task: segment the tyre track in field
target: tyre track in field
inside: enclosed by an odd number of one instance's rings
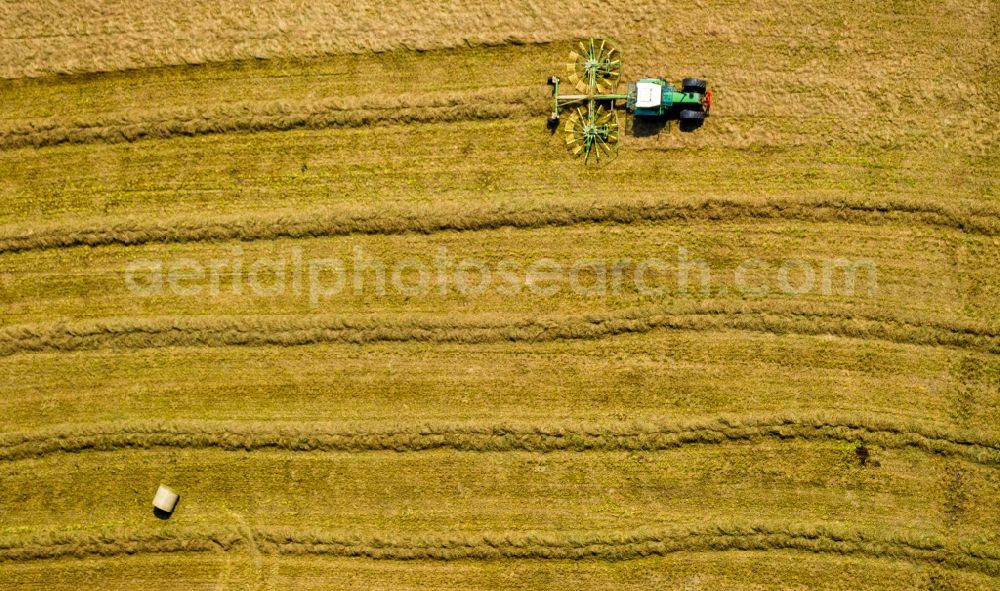
[[[391,536],[372,537],[301,528],[259,527],[252,533],[259,552],[270,556],[316,555],[398,561],[507,560],[516,559],[551,560],[628,560],[686,552],[707,552],[787,550],[820,554],[903,560],[933,564],[995,576],[1000,574],[1000,552],[983,542],[947,540],[931,535],[876,532],[829,525],[765,524],[740,525],[722,524],[706,526],[634,532],[593,532],[562,534],[511,532],[459,535]],[[155,532],[132,530],[112,530],[97,532],[65,532],[16,536],[0,540],[0,561],[20,562],[66,558],[110,557],[126,555],[187,552],[247,552],[245,535],[234,527],[171,528]]]
[[[896,222],[929,226],[991,236],[1000,235],[1000,208],[987,205],[951,205],[892,198],[814,198],[802,200],[740,200],[728,198],[678,198],[664,199],[612,200],[596,204],[577,199],[555,200],[537,206],[436,204],[395,207],[346,206],[298,211],[249,213],[217,216],[181,216],[151,221],[147,218],[100,219],[44,225],[0,227],[0,254],[86,246],[93,247],[239,240],[244,241],[361,235],[432,234],[442,232],[472,232],[507,228],[527,229],[595,224],[626,224],[659,222],[781,220],[875,224]]]
[[[131,142],[141,140],[224,133],[245,133],[265,131],[283,131],[302,128],[310,129],[360,127],[372,125],[496,119],[531,115],[544,107],[535,97],[538,88],[515,88],[469,89],[461,92],[415,93],[387,97],[382,95],[343,97],[306,101],[237,102],[197,108],[176,108],[82,118],[51,118],[19,123],[0,129],[0,149],[50,146],[68,143],[78,144]]]
[[[1000,354],[1000,328],[983,323],[959,320],[937,320],[915,317],[895,316],[865,310],[859,306],[820,306],[803,303],[773,301],[753,303],[733,302],[710,302],[675,306],[670,309],[651,307],[583,315],[521,316],[484,315],[472,316],[252,316],[116,318],[11,326],[0,331],[0,357],[24,353],[53,352],[63,353],[104,349],[144,349],[170,347],[289,346],[323,343],[367,344],[388,342],[477,344],[503,342],[548,342],[560,340],[595,340],[628,334],[642,334],[657,330],[723,331],[730,330],[780,334],[821,335],[880,340],[922,346],[941,346]]]
[[[559,421],[550,423],[506,422],[430,422],[413,425],[377,426],[359,424],[211,421],[140,421],[58,426],[44,430],[0,435],[0,462],[11,462],[64,454],[160,449],[218,449],[228,451],[276,450],[294,452],[366,452],[387,451],[406,453],[443,449],[467,452],[536,452],[661,451],[689,445],[713,445],[792,440],[837,441],[875,445],[890,449],[912,449],[990,466],[1000,466],[1000,441],[873,415],[841,415],[803,414],[799,415],[740,415],[698,420],[599,423]]]

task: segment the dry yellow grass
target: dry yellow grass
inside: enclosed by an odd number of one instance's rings
[[[340,2],[312,4],[294,0],[280,0],[263,5],[232,0],[191,2],[179,7],[163,0],[85,5],[61,0],[45,4],[19,3],[5,6],[0,25],[7,34],[1,47],[8,61],[2,76],[17,77],[53,72],[116,71],[129,68],[253,58],[463,47],[473,44],[535,43],[603,33],[622,39],[637,35],[647,40],[642,49],[632,52],[639,68],[647,64],[642,60],[667,52],[685,52],[687,62],[694,62],[701,51],[752,42],[755,49],[778,49],[806,64],[818,54],[875,56],[904,68],[917,61],[930,61],[944,45],[955,44],[963,48],[962,55],[975,56],[990,47],[993,30],[989,28],[995,9],[991,3],[921,2],[886,7],[875,4],[856,6],[765,0],[697,4],[664,14],[661,5],[651,1],[566,6],[526,0],[507,1],[503,5],[475,0],[447,5],[423,1],[371,9],[359,4]],[[909,41],[905,55],[895,43],[900,38]],[[885,70],[874,68],[858,74],[885,75]],[[956,62],[959,68],[973,68],[978,64]],[[732,59],[753,59],[755,55],[732,55]]]
[[[233,560],[231,555],[201,554],[95,558],[83,561],[72,559],[59,562],[59,578],[53,577],[53,563],[3,564],[3,572],[12,586],[28,587],[42,585],[57,590],[78,588],[80,582],[100,584],[103,588],[117,591],[143,585],[169,590],[216,590],[221,584],[251,586],[264,579],[278,588],[294,587],[306,590],[369,590],[416,591],[433,587],[456,588],[531,588],[542,582],[547,589],[599,591],[610,588],[643,591],[658,586],[683,589],[750,588],[757,590],[814,590],[821,579],[825,590],[850,591],[862,588],[904,590],[946,584],[958,589],[991,591],[995,579],[980,573],[961,572],[941,567],[918,566],[909,561],[846,556],[813,555],[796,552],[771,550],[733,553],[721,567],[710,553],[685,553],[620,562],[579,561],[573,562],[536,561],[498,562],[469,561],[388,563],[363,559],[320,556],[263,556],[258,559]],[[169,580],[157,576],[162,572],[175,573]]]
[[[407,588],[992,589],[1000,578],[1000,239],[997,8],[994,2],[697,2],[680,8],[644,0],[568,6],[535,2],[398,3],[375,10],[357,3],[55,2],[0,5],[0,482],[0,579],[11,588]],[[648,296],[632,285],[616,295],[338,293],[313,306],[304,294],[135,297],[125,286],[125,264],[142,259],[211,261],[238,251],[247,262],[290,254],[349,257],[354,248],[391,263],[409,255],[430,261],[439,249],[487,261],[674,258],[680,245],[713,267],[712,294]],[[576,38],[597,33],[615,37],[626,54],[625,77],[704,75],[716,94],[711,118],[698,133],[626,138],[613,166],[585,170],[544,129],[547,74],[557,71]],[[835,258],[871,259],[878,269],[877,293],[741,296],[731,270],[747,259],[822,261]],[[148,499],[161,481],[182,492],[180,510],[169,523],[153,519]],[[854,448],[862,442],[875,460],[861,467]]]
[[[463,259],[480,260],[496,272],[503,260],[523,279],[532,262],[545,256],[568,266],[585,258],[621,262],[620,292],[615,299],[602,298],[600,293],[574,292],[564,279],[558,297],[526,290],[513,302],[497,286],[473,297],[463,297],[454,278],[427,280],[434,293],[421,304],[420,311],[560,311],[625,307],[673,301],[651,299],[636,282],[636,268],[640,261],[654,257],[663,261],[663,269],[643,275],[650,287],[664,286],[675,299],[707,299],[738,293],[735,272],[745,258],[759,258],[771,266],[751,278],[772,290],[757,300],[787,299],[777,284],[777,270],[784,259],[802,259],[814,267],[816,288],[798,298],[816,303],[849,303],[860,308],[879,308],[991,323],[997,311],[992,289],[997,277],[996,238],[880,219],[877,214],[848,222],[814,222],[808,235],[798,228],[802,221],[761,219],[741,208],[671,208],[587,207],[570,205],[552,212],[483,212],[474,208],[444,221],[432,215],[371,218],[349,213],[329,219],[281,218],[194,227],[160,225],[144,230],[121,230],[117,244],[95,248],[47,248],[5,254],[0,268],[10,279],[4,290],[8,305],[6,323],[42,323],[53,310],[74,310],[90,293],[102,292],[103,300],[89,302],[89,316],[114,316],[127,305],[133,314],[154,315],[199,311],[204,313],[405,312],[413,307],[388,276],[395,265],[411,257],[429,269],[455,269]],[[190,260],[207,268],[213,260],[226,261],[211,298],[173,297],[164,278],[162,295],[136,298],[126,283],[123,256],[131,260],[161,261]],[[341,260],[346,278],[344,287],[310,308],[308,262],[327,258]],[[238,295],[232,281],[248,283],[249,264],[260,259],[284,261],[287,284],[280,293],[254,295],[246,284]],[[873,262],[876,286],[871,292],[867,269],[856,269],[854,291],[848,289],[847,270],[830,269],[830,294],[820,293],[823,266],[836,259]],[[687,249],[687,260],[703,260],[710,266],[709,293],[703,293],[702,275],[691,271],[686,294],[676,274],[683,263],[680,248]],[[356,293],[353,275],[361,274],[362,287],[377,287],[374,260],[386,267],[385,294]],[[86,263],[72,274],[51,272],[70,255]],[[52,235],[41,229],[10,242],[45,244]],[[213,279],[207,275],[183,282],[209,296]],[[499,225],[505,221],[529,227],[476,229],[477,224]],[[303,275],[299,291],[293,291],[290,278],[294,269]],[[259,239],[251,242],[222,240],[234,234]],[[136,280],[146,284],[148,271],[138,271]],[[617,223],[591,223],[594,218],[617,219]],[[284,233],[299,235],[295,240],[271,235]],[[335,283],[330,276],[322,276],[323,287]],[[587,277],[586,286],[599,285],[595,277]],[[325,232],[347,235],[312,238]],[[800,208],[792,212],[776,210],[769,214],[802,213]],[[669,219],[646,221],[644,215]],[[956,257],[962,257],[962,267],[955,269]]]
[[[677,541],[685,530],[724,534],[756,525],[769,534],[830,527],[829,539],[840,529],[849,541],[853,532],[916,547],[914,540],[926,539],[925,548],[947,546],[972,559],[979,557],[990,575],[999,567],[995,532],[1000,520],[990,503],[1000,490],[996,464],[979,464],[962,457],[935,454],[919,448],[874,446],[880,467],[859,467],[851,444],[833,439],[774,439],[729,441],[645,450],[556,450],[544,454],[526,450],[466,451],[444,448],[419,451],[373,450],[169,448],[133,449],[65,455],[56,454],[4,462],[2,489],[6,497],[18,499],[19,511],[3,515],[2,561],[35,544],[65,556],[58,540],[85,540],[174,537],[186,531],[227,532],[242,519],[256,529],[286,532],[292,540],[327,536],[363,547],[374,538],[384,538],[389,552],[393,543],[487,537],[524,539],[536,534],[557,539],[645,536]],[[184,484],[188,494],[173,521],[149,523],[148,494],[163,477]],[[63,493],[84,486],[88,496]],[[75,469],[63,474],[69,457]],[[75,528],[63,525],[72,518]]]

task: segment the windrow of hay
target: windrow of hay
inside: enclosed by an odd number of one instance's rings
[[[584,315],[518,316],[479,315],[461,316],[278,316],[126,317],[12,326],[0,331],[0,356],[37,352],[67,352],[106,349],[140,349],[161,347],[294,346],[317,343],[365,344],[383,342],[413,342],[469,344],[497,342],[545,342],[558,340],[595,339],[660,330],[737,330],[784,334],[831,335],[927,346],[944,346],[994,353],[1000,352],[1000,329],[992,324],[955,319],[895,316],[861,307],[786,301],[732,302],[708,300],[700,302],[681,303],[668,309],[658,306]]]
[[[45,430],[0,435],[0,461],[6,462],[37,458],[58,453],[105,452],[133,449],[175,448],[244,451],[272,449],[301,452],[361,452],[376,451],[413,452],[440,449],[474,452],[637,451],[658,451],[689,445],[741,443],[796,439],[866,443],[892,449],[913,448],[928,453],[960,458],[985,465],[1000,466],[1000,442],[938,427],[873,415],[798,414],[740,415],[682,421],[608,422],[434,422],[392,425],[309,423],[207,421],[129,422],[60,426]]]
[[[458,92],[342,97],[305,101],[235,102],[197,108],[180,108],[108,115],[89,118],[52,118],[30,121],[0,128],[0,149],[49,146],[66,143],[113,143],[217,133],[275,131],[303,128],[358,127],[376,124],[396,124],[505,118],[535,114],[540,109],[528,88],[490,88]]]
[[[271,555],[318,555],[389,560],[490,560],[513,559],[572,560],[629,560],[684,551],[713,552],[787,550],[824,554],[853,555],[907,560],[996,575],[1000,573],[1000,551],[983,541],[946,539],[918,532],[888,533],[823,524],[766,523],[756,524],[718,523],[694,528],[657,529],[632,533],[612,532],[547,533],[525,532],[504,532],[458,535],[430,534],[419,538],[387,535],[374,538],[336,532],[272,527],[224,527],[170,528],[153,532],[133,530],[112,530],[97,532],[65,532],[16,536],[0,539],[0,561],[28,561],[70,557],[115,556],[124,554],[248,550]]]
[[[822,196],[796,199],[742,199],[707,197],[608,199],[597,202],[565,198],[520,208],[511,204],[477,205],[447,203],[426,205],[372,207],[364,205],[213,216],[178,216],[155,220],[145,218],[101,219],[59,224],[9,225],[0,229],[0,254],[70,247],[237,240],[256,240],[355,235],[428,234],[447,231],[480,231],[508,227],[523,229],[596,223],[627,224],[670,221],[797,220],[816,222],[836,221],[869,224],[896,222],[925,225],[988,235],[1000,235],[1000,207],[984,204],[932,202],[884,196],[831,198]]]

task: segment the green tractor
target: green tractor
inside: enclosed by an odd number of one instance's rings
[[[569,110],[569,116],[563,127],[566,145],[572,155],[584,158],[585,163],[606,161],[616,155],[621,135],[624,131],[620,114],[623,101],[626,114],[638,118],[654,120],[678,119],[683,131],[696,129],[708,115],[711,104],[711,94],[704,79],[685,77],[679,89],[662,78],[644,78],[627,84],[627,94],[615,94],[621,79],[621,59],[619,50],[607,39],[591,39],[579,44],[580,51],[571,51],[567,66],[568,80],[580,94],[560,94],[560,85],[565,83],[557,76],[549,76],[548,83],[553,86],[553,109],[547,125],[553,130],[559,129],[562,111]]]
[[[701,122],[708,115],[711,104],[711,92],[707,90],[706,80],[695,78],[684,78],[680,91],[663,78],[644,78],[628,84],[628,91],[626,97],[626,111],[638,117],[667,118],[675,118],[683,122]]]

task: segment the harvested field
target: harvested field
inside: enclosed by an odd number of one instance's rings
[[[0,417],[0,585],[6,589],[702,589],[995,589],[1000,583],[1000,87],[1000,12],[996,2],[698,2],[678,8],[648,1],[556,5],[531,1],[385,4],[276,2],[53,2],[0,5]],[[617,160],[586,168],[545,127],[552,92],[544,83],[581,39],[598,34],[614,38],[623,52],[625,76],[706,77],[714,94],[711,117],[693,134],[670,124],[656,135],[625,135]],[[161,483],[181,493],[177,513],[157,520],[149,503]]]

